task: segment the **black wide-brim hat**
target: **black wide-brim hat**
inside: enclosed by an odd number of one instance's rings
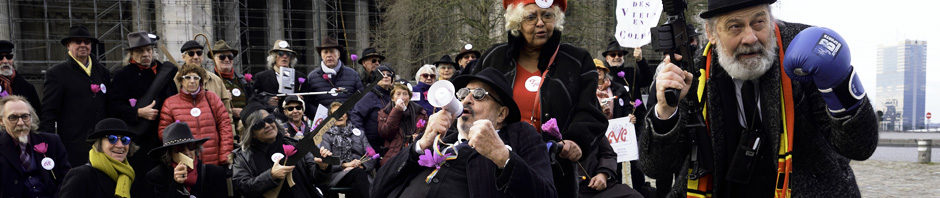
[[[700,14],[700,17],[704,19],[710,18],[714,16],[745,8],[757,5],[764,4],[771,4],[777,1],[775,0],[708,0],[708,10]]]
[[[130,130],[124,121],[116,118],[107,118],[98,122],[95,127],[94,132],[87,137],[86,141],[91,142],[97,141],[99,138],[104,137],[108,135],[117,135],[128,136],[133,138],[139,135],[138,133]]]
[[[60,41],[63,46],[67,46],[69,41],[72,39],[88,39],[92,41],[94,45],[94,43],[99,43],[99,40],[92,35],[88,30],[86,27],[80,25],[76,26],[71,26],[69,31],[69,35]]]
[[[163,154],[163,150],[171,148],[178,145],[184,145],[194,143],[201,145],[210,139],[209,138],[195,139],[191,131],[189,126],[184,122],[174,122],[169,125],[164,129],[163,134],[162,141],[163,139],[163,145],[159,147],[153,149],[148,152],[148,155],[154,158],[159,158]]]
[[[453,61],[449,55],[443,55],[440,60],[437,61],[432,64],[436,66],[437,66],[441,64],[450,64],[455,67],[457,67],[457,63]]]
[[[142,32],[135,32],[127,34],[128,43],[128,47],[124,50],[130,50],[141,47],[148,46],[154,46],[157,44],[156,41],[159,40],[159,37],[153,34],[141,31]]]
[[[608,53],[616,51],[621,51],[625,53],[630,49],[620,46],[619,42],[615,41],[611,41],[608,45],[606,51],[605,50],[602,54],[602,56],[606,57]]]
[[[503,104],[502,105],[509,108],[509,114],[504,123],[512,123],[520,121],[520,111],[512,96],[512,90],[511,85],[503,75],[504,74],[493,68],[487,68],[475,74],[466,74],[456,77],[453,82],[456,90],[466,87],[472,80],[478,80],[489,85],[494,90],[489,90],[490,95],[496,93],[499,99]]]
[[[461,49],[461,51],[456,55],[454,60],[457,61],[459,61],[462,57],[467,55],[470,54],[475,54],[478,59],[481,55],[481,52],[479,51],[473,50]]]
[[[378,51],[374,48],[372,48],[370,47],[363,50],[361,54],[363,56],[356,61],[360,64],[366,59],[372,57],[377,57],[380,61],[384,61],[386,58],[386,57],[377,52]]]

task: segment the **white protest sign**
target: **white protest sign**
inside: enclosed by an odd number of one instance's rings
[[[611,146],[617,155],[617,162],[622,162],[636,160],[638,159],[638,149],[636,137],[636,131],[633,123],[630,123],[628,117],[619,118],[610,120],[607,131],[605,135]]]
[[[318,104],[318,107],[314,117],[314,123],[315,125],[319,125],[321,121],[327,118],[329,113],[329,109],[322,105],[323,104]]]
[[[616,27],[615,37],[620,45],[626,47],[640,47],[646,44],[650,43],[650,28],[657,26],[659,20],[661,15],[663,6],[661,0],[618,0],[615,15],[618,23]]]

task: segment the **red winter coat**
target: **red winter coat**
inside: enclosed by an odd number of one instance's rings
[[[182,92],[167,99],[162,108],[160,114],[159,137],[162,139],[163,130],[170,124],[177,120],[187,123],[196,139],[209,138],[209,140],[202,145],[203,149],[201,153],[202,159],[205,164],[211,164],[215,165],[224,164],[228,164],[229,156],[233,149],[234,143],[233,132],[227,110],[219,97],[214,93],[203,90],[199,92],[194,100],[192,96]],[[198,117],[192,114],[194,107],[198,107],[199,111]]]

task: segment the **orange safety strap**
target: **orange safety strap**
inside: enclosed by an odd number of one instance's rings
[[[787,198],[791,197],[791,190],[789,187],[789,177],[792,172],[792,154],[794,125],[794,103],[792,93],[792,84],[789,77],[785,73],[783,67],[784,53],[779,28],[775,23],[775,31],[777,42],[779,55],[781,80],[782,85],[780,90],[783,101],[781,104],[782,113],[784,130],[781,134],[781,141],[778,156],[777,181],[775,187],[775,198]],[[687,198],[708,198],[712,197],[713,183],[711,174],[707,174],[697,179],[687,179]],[[706,56],[706,67],[703,72],[703,76],[698,80],[700,81],[698,89],[699,98],[702,102],[703,116],[706,116],[707,106],[703,99],[705,86],[711,70],[712,56],[710,52],[711,43],[709,43],[702,54]],[[710,131],[710,126],[706,118],[706,130]],[[693,171],[690,168],[689,173]]]

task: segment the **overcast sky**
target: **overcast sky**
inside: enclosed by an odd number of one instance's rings
[[[939,3],[923,0],[897,0],[885,1],[863,0],[778,0],[772,7],[775,17],[781,20],[831,28],[836,31],[846,40],[852,54],[852,63],[856,68],[866,90],[871,98],[875,98],[876,66],[877,49],[879,45],[895,45],[906,39],[927,41],[927,64],[926,111],[935,114],[932,124],[940,122],[936,117],[940,110],[940,49],[936,50],[940,43],[940,10],[937,10]]]

